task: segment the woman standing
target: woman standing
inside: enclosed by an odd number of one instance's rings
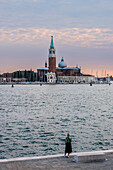
[[[72,151],[72,144],[71,146],[72,138],[71,139],[70,134],[68,133],[66,138],[65,139],[65,157],[67,152],[68,154],[68,158],[69,156]]]

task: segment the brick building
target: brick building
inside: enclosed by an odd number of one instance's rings
[[[48,68],[47,66],[47,62],[45,63],[45,67],[38,68],[37,71],[37,75],[38,81],[43,82],[54,83],[58,82],[57,83],[87,83],[95,81],[95,77],[91,75],[85,75],[81,73],[81,68],[77,66],[75,67],[68,67],[63,58],[62,56],[60,63],[59,61],[58,66],[57,68],[56,65],[56,51],[54,47],[53,38],[53,36],[51,36],[51,42],[49,50],[48,61]]]

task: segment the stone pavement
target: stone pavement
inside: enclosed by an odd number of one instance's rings
[[[95,162],[83,163],[84,162],[77,163],[73,162],[75,153],[73,154],[68,158],[64,158],[63,155],[53,156],[54,157],[48,156],[42,157],[24,158],[20,158],[10,159],[9,161],[5,160],[7,161],[0,160],[0,170],[65,170],[63,169],[68,170],[113,170],[113,150],[112,152],[108,152],[108,150],[105,154],[107,160],[99,162]]]

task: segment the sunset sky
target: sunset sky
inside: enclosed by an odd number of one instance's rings
[[[106,72],[113,76],[113,0],[48,0],[0,0],[0,75],[4,72],[12,72],[18,70],[33,69],[35,72],[37,68],[44,66],[45,61],[48,61],[48,51],[50,44],[50,38],[53,34],[55,49],[56,47],[57,65],[60,61],[63,55],[64,59],[68,66],[81,66],[83,73],[87,73],[97,75],[104,76]]]

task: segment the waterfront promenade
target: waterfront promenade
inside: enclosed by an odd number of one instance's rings
[[[38,157],[17,158],[13,159],[6,159],[0,160],[0,170],[65,170],[71,169],[69,170],[113,170],[113,150],[107,150],[105,151],[101,151],[97,152],[97,155],[102,152],[106,155],[105,156],[106,159],[102,161],[91,161],[87,162],[81,161],[77,163],[74,160],[74,156],[78,154],[79,155],[80,153],[73,153],[69,158],[65,158],[64,159],[63,154],[58,155],[54,155]],[[86,154],[87,156],[87,152],[83,152],[85,153],[81,153],[81,156],[82,154],[84,155]],[[95,152],[90,152],[91,154],[95,154]]]

